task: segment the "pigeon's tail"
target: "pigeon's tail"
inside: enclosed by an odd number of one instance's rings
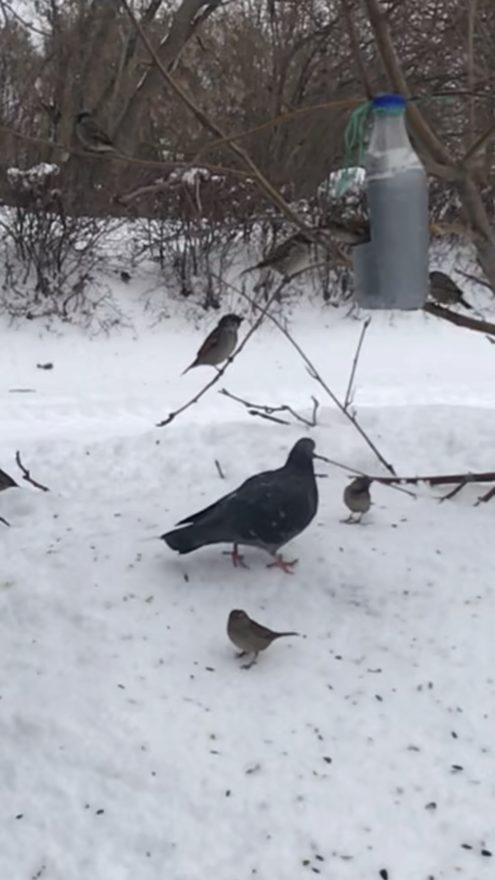
[[[175,550],[180,554],[187,554],[207,544],[215,543],[215,538],[210,535],[205,529],[196,525],[192,525],[176,529],[162,535],[161,538],[171,549]]]

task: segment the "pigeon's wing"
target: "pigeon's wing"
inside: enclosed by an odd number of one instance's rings
[[[253,478],[225,501],[218,515],[225,519],[239,537],[239,543],[250,543],[275,548],[280,547],[301,532],[311,521],[316,513],[318,500],[315,478],[295,475],[285,468]]]
[[[13,487],[17,487],[18,485],[7,473],[0,469],[0,491],[7,488]]]
[[[267,471],[249,478],[236,489],[227,494],[205,508],[179,521],[176,525],[185,525],[199,522],[207,517],[214,512],[217,512],[227,506],[231,499],[239,495],[239,493],[245,491],[248,486],[253,482],[260,483],[264,482],[265,478],[277,472]]]

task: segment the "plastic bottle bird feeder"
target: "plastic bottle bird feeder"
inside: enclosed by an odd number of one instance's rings
[[[360,306],[371,309],[399,309],[404,310],[421,309],[424,305],[428,287],[428,256],[429,232],[427,179],[425,170],[410,142],[405,125],[405,99],[398,95],[383,95],[372,100],[373,122],[370,140],[365,156],[366,186],[370,225],[370,241],[353,247],[353,258],[356,298]]]

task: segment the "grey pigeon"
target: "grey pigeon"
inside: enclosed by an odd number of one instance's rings
[[[243,319],[235,314],[227,314],[221,318],[214,330],[207,337],[200,348],[194,361],[184,370],[182,375],[191,369],[203,365],[216,366],[228,358],[232,353],[237,345],[238,333],[238,329]]]
[[[18,487],[18,485],[7,473],[0,469],[0,491],[13,487]]]
[[[116,148],[111,139],[104,129],[97,123],[89,111],[83,110],[76,117],[75,131],[78,138],[84,148],[89,151],[95,153],[107,153],[116,152]]]
[[[467,309],[473,309],[472,305],[465,300],[462,290],[458,286],[447,274],[439,271],[434,271],[429,273],[430,287],[430,295],[433,300],[442,305],[454,305],[459,304],[463,306]]]
[[[372,479],[366,476],[360,476],[355,479],[349,484],[346,487],[343,494],[343,500],[350,512],[349,517],[343,522],[352,523],[360,522],[362,517],[370,508],[371,504],[370,487]],[[359,514],[359,520],[354,519],[354,514]]]
[[[276,632],[258,623],[249,617],[245,610],[235,609],[230,612],[227,625],[227,633],[231,641],[240,651],[239,658],[248,654],[254,654],[253,659],[242,667],[248,669],[255,663],[259,653],[269,647],[273,641],[282,637],[299,636],[297,632]]]
[[[255,546],[265,550],[274,558],[273,566],[281,567],[288,574],[297,560],[288,563],[277,551],[307,527],[316,514],[318,506],[318,494],[313,465],[315,444],[311,438],[302,438],[294,445],[283,467],[258,474],[248,479],[238,488],[199,512],[185,518],[176,525],[184,527],[175,529],[161,536],[168,546],[183,555],[204,546],[220,543],[233,543],[232,560],[235,566],[244,564],[238,552],[238,545]]]

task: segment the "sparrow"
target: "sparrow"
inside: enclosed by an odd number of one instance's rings
[[[183,371],[182,376],[191,369],[203,365],[215,366],[226,360],[234,350],[237,344],[238,336],[238,329],[243,319],[235,314],[227,314],[221,318],[214,330],[207,337],[200,348],[194,361]]]
[[[311,438],[302,438],[294,445],[284,465],[279,469],[256,474],[245,481],[241,486],[197,513],[186,517],[178,523],[180,527],[162,535],[161,539],[172,549],[181,554],[187,554],[201,547],[221,543],[233,543],[233,550],[231,556],[234,566],[245,566],[238,550],[239,545],[253,546],[264,550],[273,557],[272,565],[280,568],[286,573],[290,573],[297,560],[287,561],[278,553],[279,549],[303,531],[310,523],[316,514],[318,506],[318,494],[313,465],[315,444]]]
[[[116,152],[116,148],[111,139],[105,131],[94,119],[89,111],[83,110],[76,116],[75,130],[77,137],[84,148],[90,152],[103,154],[106,153]]]
[[[298,272],[307,267],[314,261],[316,245],[305,233],[299,231],[270,249],[262,260],[254,266],[247,269],[241,274],[255,269],[270,268],[285,276],[289,276]]]
[[[334,243],[336,255],[348,257],[348,250],[353,246],[369,239],[370,235],[368,221],[360,217],[352,219],[345,223],[337,220],[330,220],[311,231],[321,239],[319,244],[302,231],[298,231],[268,251],[263,260],[254,266],[245,270],[241,274],[257,269],[271,268],[285,276],[290,276],[312,266],[319,262],[324,260],[328,253],[328,248],[325,244],[324,238],[328,241],[328,245]]]
[[[452,305],[459,304],[463,306],[467,309],[473,309],[472,305],[465,300],[463,293],[456,283],[445,273],[438,271],[429,272],[430,290],[430,295],[433,300],[442,305]]]
[[[342,521],[350,524],[360,522],[363,516],[370,508],[371,504],[370,487],[372,479],[366,476],[361,476],[356,478],[344,488],[343,499],[345,504],[350,511],[349,517]],[[354,514],[359,514],[359,519],[354,519]]]
[[[299,636],[297,632],[279,632],[273,631],[251,619],[245,611],[236,609],[230,612],[227,624],[227,634],[231,641],[240,651],[239,658],[250,654],[254,655],[250,663],[245,664],[241,667],[248,670],[256,661],[259,653],[269,647],[272,642],[280,637]]]

